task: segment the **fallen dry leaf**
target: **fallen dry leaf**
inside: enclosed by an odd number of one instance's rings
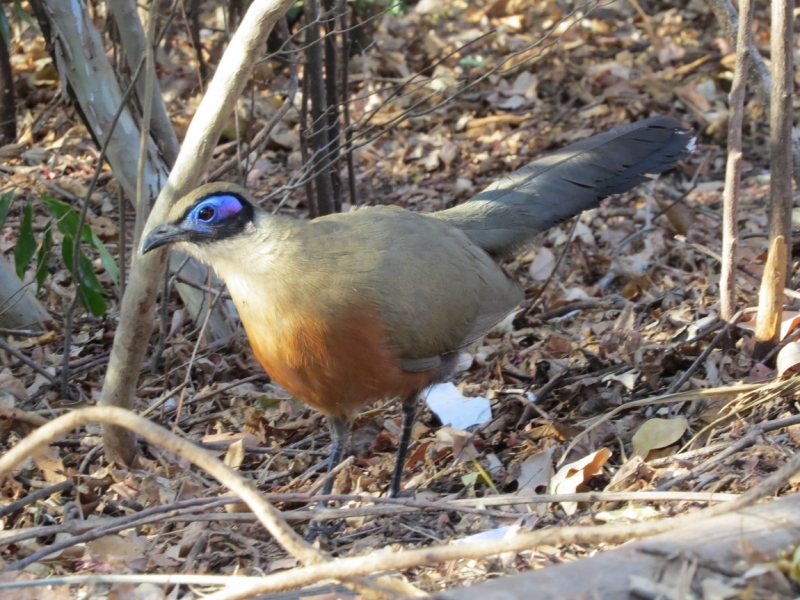
[[[792,372],[797,371],[796,367],[800,366],[800,342],[790,342],[780,350],[777,356],[777,369],[778,375],[783,375],[788,372]]]
[[[666,447],[678,441],[683,435],[688,427],[688,421],[682,417],[678,417],[673,419],[654,418],[647,421],[637,430],[632,439],[633,451],[635,456],[639,456],[646,459],[647,455],[651,450]]]
[[[551,275],[555,266],[555,258],[552,252],[548,249],[543,247],[537,253],[529,268],[529,273],[532,278],[537,281],[544,281]]]
[[[241,465],[245,456],[244,439],[239,439],[230,445],[227,451],[223,462],[232,469],[237,470]]]
[[[562,467],[552,478],[550,484],[550,493],[557,494],[569,494],[577,492],[581,486],[593,477],[601,472],[603,466],[611,456],[612,452],[606,448],[602,448],[582,459]],[[561,506],[567,515],[572,515],[577,509],[577,502],[561,502]]]

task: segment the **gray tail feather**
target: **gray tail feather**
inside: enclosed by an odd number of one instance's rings
[[[686,133],[674,118],[654,117],[594,136],[532,162],[494,183],[465,203],[434,215],[467,233],[477,244],[492,255],[505,255],[537,234],[585,210],[599,206],[600,201],[609,195],[624,192],[649,179],[646,175],[662,173],[693,152],[695,139]]]

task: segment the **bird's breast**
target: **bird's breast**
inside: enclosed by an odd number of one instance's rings
[[[229,288],[257,359],[272,378],[293,395],[328,416],[348,418],[373,401],[400,396],[405,397],[428,386],[432,373],[407,373],[400,368],[400,357],[390,344],[385,325],[375,307],[353,301],[345,306],[326,306],[310,298],[288,293],[259,294],[251,290],[245,295],[229,284]]]

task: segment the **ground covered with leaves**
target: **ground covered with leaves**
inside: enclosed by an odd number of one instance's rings
[[[374,17],[370,44],[349,59],[355,145],[372,138],[369,126],[390,121],[410,109],[416,114],[353,152],[357,197],[346,205],[394,204],[425,213],[450,206],[539,155],[607,129],[656,114],[672,115],[698,135],[696,154],[651,185],[645,185],[543,235],[504,266],[527,290],[523,307],[472,348],[455,381],[458,392],[492,407],[470,423],[454,426],[461,414],[423,407],[415,428],[404,484],[414,497],[371,505],[388,487],[402,420],[395,402],[380,403],[356,418],[348,452],[355,458],[336,476],[334,491],[344,524],[318,541],[336,557],[364,555],[387,546],[419,548],[477,535],[502,537],[508,530],[652,519],[695,511],[714,493],[719,501],[748,490],[783,464],[800,447],[800,407],[791,373],[800,359],[795,345],[798,299],[787,298],[781,352],[760,363],[753,360],[750,315],[726,331],[719,321],[719,251],[727,108],[734,57],[704,2],[649,2],[640,13],[629,4],[597,7],[581,20],[552,2],[437,3],[424,0],[405,13]],[[25,462],[0,486],[0,565],[36,578],[78,573],[266,574],[297,566],[252,518],[219,498],[226,490],[187,462],[144,442],[136,470],[105,462],[100,428],[87,425]],[[70,353],[70,399],[62,395],[63,319],[76,291],[61,250],[69,231],[49,225],[61,209],[47,198],[78,208],[99,153],[61,89],[42,38],[15,13],[11,56],[19,105],[20,137],[0,150],[3,192],[11,192],[0,248],[39,292],[55,323],[51,330],[6,336],[6,343],[29,360],[2,351],[0,432],[6,449],[50,417],[98,402],[118,316],[120,289],[111,265],[120,255],[120,218],[127,218],[127,258],[132,250],[133,210],[122,217],[114,174],[104,171],[89,206],[89,224],[97,237],[84,244],[106,306],[77,310]],[[330,439],[323,417],[269,382],[242,334],[218,341],[190,319],[173,289],[160,328],[164,351],[145,366],[136,395],[136,411],[209,448],[254,482],[302,533],[320,510],[307,497],[319,490]],[[237,156],[245,166],[224,176],[245,183],[264,202],[298,218],[308,217],[303,188],[284,193],[301,161],[297,111],[290,109],[257,157],[240,149],[285,101],[290,69],[276,57],[261,63],[209,171]],[[741,309],[755,306],[765,258],[768,185],[765,109],[747,96],[738,299]],[[431,592],[593,555],[596,546],[539,547],[510,556],[415,568],[402,575],[418,589]],[[182,18],[175,19],[158,56],[159,75],[175,127],[184,131],[201,96],[197,56]],[[682,491],[681,501],[533,502],[536,494],[586,492]],[[201,11],[203,58],[212,70],[227,40],[220,11],[207,2]],[[763,53],[769,47],[768,9],[758,5],[756,43]],[[788,576],[767,590],[774,597],[796,597],[798,584]],[[734,593],[764,593],[764,583],[753,577]],[[78,593],[78,586],[49,592],[60,599]],[[172,597],[187,597],[191,589],[175,585]],[[222,293],[223,308],[235,323],[233,308]],[[106,14],[96,6],[95,20],[102,25]],[[170,587],[151,588],[157,598]],[[780,493],[797,491],[797,480]],[[108,587],[89,592],[102,598]]]

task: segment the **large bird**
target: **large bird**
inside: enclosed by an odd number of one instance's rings
[[[255,354],[271,378],[295,396],[327,416],[333,439],[329,469],[340,461],[353,416],[376,399],[401,398],[403,421],[396,463],[389,490],[390,496],[398,496],[419,394],[429,386],[450,377],[459,351],[488,332],[521,302],[524,293],[494,260],[508,254],[537,234],[598,204],[605,196],[626,191],[691,154],[695,142],[672,118],[654,117],[597,135],[537,160],[498,181],[460,206],[432,214],[421,214],[394,207],[376,207],[304,221],[267,213],[246,190],[227,182],[204,185],[175,203],[165,222],[154,227],[143,240],[142,253],[169,244],[213,267],[228,287]]]

